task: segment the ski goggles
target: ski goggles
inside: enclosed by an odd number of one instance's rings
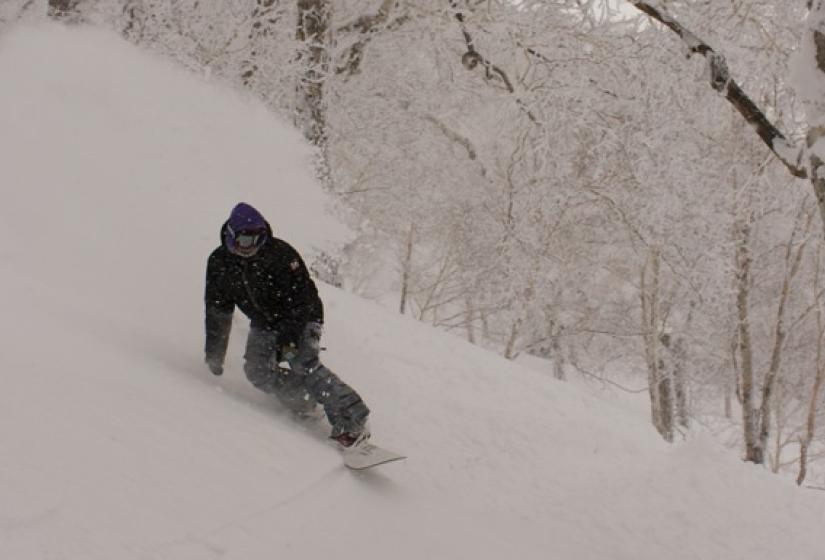
[[[236,246],[243,249],[247,249],[255,246],[262,240],[264,233],[261,231],[240,231],[235,236],[235,242]]]
[[[267,237],[267,233],[266,229],[260,228],[240,230],[236,232],[229,226],[227,226],[227,239],[230,249],[242,255],[247,256],[255,251],[263,244]]]

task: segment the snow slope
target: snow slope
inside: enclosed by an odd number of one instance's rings
[[[361,392],[373,410],[372,430],[376,441],[409,454],[409,460],[362,474],[348,472],[327,440],[324,420],[297,422],[246,382],[240,366],[246,322],[237,317],[225,375],[214,379],[202,364],[202,287],[205,258],[217,242],[217,229],[236,200],[252,202],[269,216],[277,233],[304,249],[337,240],[346,232],[323,214],[324,197],[311,177],[308,152],[298,135],[255,103],[181,71],[101,31],[44,26],[20,28],[0,38],[0,428],[0,559],[137,559],[380,558],[739,559],[825,560],[825,497],[748,466],[703,439],[672,447],[659,442],[645,418],[335,289],[321,286],[327,308],[326,363]]]

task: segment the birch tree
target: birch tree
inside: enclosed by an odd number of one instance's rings
[[[816,354],[814,369],[813,381],[807,406],[804,431],[799,440],[799,467],[796,480],[798,485],[803,484],[808,472],[809,450],[816,434],[817,419],[822,395],[822,389],[825,384],[825,356],[823,356],[823,344],[825,344],[825,320],[823,316],[821,296],[822,288],[821,283],[822,245],[821,241],[817,248],[816,267],[813,285],[813,289],[816,305]]]

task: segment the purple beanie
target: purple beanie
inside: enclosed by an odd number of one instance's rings
[[[265,219],[255,208],[248,204],[242,202],[236,205],[231,212],[227,225],[235,232],[246,230],[262,229],[267,227],[267,223]]]

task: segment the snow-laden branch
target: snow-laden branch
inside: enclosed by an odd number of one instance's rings
[[[680,37],[687,47],[688,55],[700,54],[707,60],[710,73],[710,83],[712,88],[723,95],[752,126],[763,141],[796,178],[809,178],[809,171],[803,160],[805,150],[793,144],[768,120],[764,113],[745,93],[736,81],[732,79],[724,55],[717,52],[704,41],[673,18],[657,0],[643,1],[629,0],[633,6],[670,29]]]
[[[434,115],[426,114],[422,117],[433,124],[450,140],[460,145],[465,149],[470,160],[477,160],[477,152],[471,141],[466,137],[451,129]],[[482,175],[486,174],[484,171]]]
[[[491,62],[476,49],[474,41],[466,26],[466,21],[463,13],[458,6],[456,0],[449,0],[449,4],[460,27],[467,49],[467,50],[462,56],[461,62],[467,69],[471,71],[480,66],[484,69],[485,77],[488,81],[497,80],[501,82],[508,93],[515,94],[515,89],[511,81],[506,72]],[[521,98],[517,98],[516,102],[519,108],[534,124],[538,124],[536,117],[530,110],[527,105]]]
[[[338,28],[336,33],[357,33],[360,38],[347,48],[343,56],[344,63],[335,69],[336,73],[351,76],[359,72],[365,49],[367,45],[380,29],[396,29],[409,20],[409,16],[403,15],[390,22],[389,20],[394,4],[394,0],[383,0],[376,14],[363,15],[352,22]]]
[[[501,69],[492,63],[477,51],[473,39],[466,27],[464,15],[457,5],[456,0],[450,0],[451,7],[454,11],[454,17],[459,24],[467,47],[467,51],[462,57],[462,64],[469,70],[474,70],[479,64],[485,69],[485,78],[490,79],[496,78],[501,81],[509,93],[514,93],[515,90],[507,74]]]

